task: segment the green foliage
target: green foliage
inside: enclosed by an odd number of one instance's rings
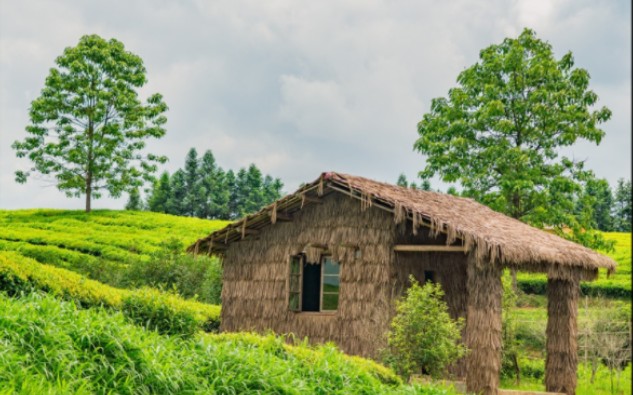
[[[532,30],[526,29],[516,38],[508,38],[498,45],[492,45],[480,51],[480,61],[459,74],[457,81],[459,86],[449,90],[448,98],[437,98],[432,101],[431,109],[418,124],[419,139],[414,144],[415,149],[425,155],[426,165],[420,176],[428,178],[438,173],[444,182],[460,182],[466,195],[489,206],[495,210],[539,227],[550,225],[561,231],[566,227],[574,232],[569,236],[589,245],[601,239],[590,231],[590,216],[574,216],[575,201],[582,192],[584,183],[593,178],[592,172],[583,169],[583,163],[559,155],[559,149],[572,145],[580,139],[599,144],[605,133],[597,125],[610,119],[611,111],[605,107],[593,110],[599,97],[589,89],[589,72],[580,68],[575,68],[572,54],[568,53],[556,60],[550,44],[537,38]]]
[[[612,216],[613,198],[612,192],[607,180],[603,179],[588,180],[585,186],[584,197],[580,202],[579,212],[584,211],[582,206],[585,204],[590,206],[589,212],[592,214],[591,223],[593,228],[603,231],[609,231],[613,230],[613,220]]]
[[[239,170],[237,175],[231,170],[226,172],[216,164],[213,153],[208,149],[199,160],[196,149],[192,148],[187,155],[184,169],[179,169],[170,178],[167,173],[163,173],[160,180],[155,182],[148,198],[147,205],[150,211],[162,212],[177,215],[196,216],[200,218],[223,219],[236,219],[256,211],[280,198],[282,192],[283,184],[279,178],[273,178],[269,175],[263,176],[260,170],[253,164]]]
[[[144,288],[124,298],[121,310],[137,324],[158,332],[164,334],[186,336],[191,336],[199,329],[199,325],[191,311],[175,308],[169,303],[173,300],[168,294],[159,292],[150,288]]]
[[[214,257],[199,256],[195,257],[184,253],[184,246],[180,240],[171,237],[164,242],[159,250],[153,253],[147,261],[135,261],[131,263],[124,269],[120,283],[123,287],[128,288],[142,286],[173,290],[183,297],[188,298],[194,298],[205,303],[216,304],[221,304],[222,274],[222,268],[218,259]]]
[[[463,326],[463,319],[455,320],[451,319],[446,303],[442,299],[444,294],[440,285],[428,282],[421,286],[412,275],[410,279],[411,285],[407,290],[405,296],[396,303],[396,314],[391,323],[387,339],[386,361],[393,366],[398,373],[406,377],[417,371],[436,377],[444,373],[447,366],[465,354],[465,348],[461,343],[460,331]]]
[[[631,181],[629,180],[620,179],[615,190],[614,207],[614,230],[621,232],[632,232],[632,209],[631,205],[632,201],[632,196]]]
[[[13,252],[0,252],[0,290],[12,295],[17,295],[34,291],[43,291],[74,302],[82,307],[101,306],[121,311],[137,322],[149,325],[164,332],[188,335],[195,329],[215,330],[219,327],[220,307],[183,299],[175,295],[148,289],[142,289],[133,291],[115,288],[84,277],[71,271],[42,264]]]
[[[96,35],[86,35],[81,38],[77,46],[67,48],[55,61],[57,67],[51,69],[40,96],[32,102],[29,113],[31,124],[25,128],[29,136],[22,141],[16,141],[13,145],[18,157],[28,157],[35,165],[28,171],[16,171],[16,181],[23,183],[32,171],[54,178],[58,189],[70,196],[86,195],[86,212],[90,211],[91,199],[100,197],[104,190],[114,197],[140,186],[146,181],[152,181],[157,163],[164,163],[167,158],[151,154],[141,155],[147,138],[161,138],[165,133],[166,117],[162,114],[168,109],[160,94],[151,95],[144,106],[139,99],[137,91],[146,84],[146,71],[141,58],[125,49],[122,43],[114,39],[107,41]]]
[[[616,272],[609,276],[604,270],[600,270],[599,277],[597,280],[589,282],[581,282],[580,286],[582,295],[591,296],[600,296],[609,298],[630,299],[632,295],[631,282],[631,233],[603,233],[602,235],[607,242],[613,242],[613,250],[606,254],[612,258],[617,262]],[[547,287],[547,279],[545,275],[540,274],[518,273],[518,286],[525,293],[532,294],[545,295]]]
[[[18,251],[41,262],[74,270],[84,274],[94,273],[98,274],[101,267],[111,271],[119,271],[126,266],[149,261],[153,254],[161,251],[166,240],[174,238],[181,243],[190,243],[214,230],[219,229],[227,224],[223,221],[213,221],[144,212],[98,210],[88,214],[78,211],[52,210],[42,209],[38,210],[0,210],[0,250]]]
[[[128,201],[125,206],[125,209],[128,210],[135,211],[139,211],[143,209],[140,194],[138,187],[132,189],[129,193],[129,197]]]
[[[450,393],[445,389],[415,385],[406,387],[390,370],[370,361],[344,355],[331,345],[312,347],[302,344],[295,346],[286,345],[283,338],[248,334],[198,335],[192,338],[165,336],[130,325],[122,315],[98,309],[79,310],[72,303],[62,302],[48,296],[34,294],[18,299],[12,299],[0,294],[0,309],[3,313],[0,322],[0,383],[3,393],[111,393],[124,394],[149,393],[172,394],[181,393],[202,394],[217,393],[226,394],[249,393],[288,394],[418,394],[437,395]]]
[[[516,312],[518,296],[514,289],[510,272],[505,270],[502,277],[503,292],[502,307],[502,357],[501,376],[514,376],[518,383],[520,381],[521,369],[519,360],[520,348],[520,343],[517,334],[517,321]]]

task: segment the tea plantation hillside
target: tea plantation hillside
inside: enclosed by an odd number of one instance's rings
[[[184,244],[192,243],[198,238],[224,226],[227,222],[175,216],[150,212],[98,210],[88,213],[80,211],[39,209],[35,210],[0,210],[0,250],[17,252],[40,262],[68,268],[84,267],[98,262],[123,265],[132,261],[147,260],[151,254],[160,249],[161,244],[168,240],[177,240]]]

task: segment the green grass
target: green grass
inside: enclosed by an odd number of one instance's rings
[[[17,295],[34,291],[43,291],[75,303],[83,307],[100,306],[122,311],[135,322],[166,333],[189,335],[200,329],[210,331],[219,328],[220,307],[191,300],[186,300],[176,295],[149,288],[144,288],[133,290],[119,289],[88,279],[81,275],[68,270],[40,263],[32,259],[22,256],[15,252],[0,251],[0,290],[12,295]]]
[[[0,383],[0,394],[143,394],[246,394],[251,393],[290,394],[447,394],[452,392],[439,388],[404,385],[390,370],[370,361],[346,356],[331,345],[312,347],[306,345],[288,346],[280,337],[248,334],[216,335],[199,335],[187,339],[159,334],[128,323],[124,315],[99,308],[79,309],[73,302],[61,301],[51,296],[34,293],[18,298],[10,298],[0,292]]]
[[[632,393],[631,380],[631,363],[623,371],[619,373],[619,377],[615,374],[611,375],[608,369],[604,366],[600,366],[593,382],[590,381],[591,375],[589,367],[581,364],[578,369],[578,378],[576,392],[577,395],[609,395],[613,394],[620,395],[628,395]],[[530,391],[545,391],[544,378],[522,377],[520,385],[516,385],[513,379],[501,379],[500,388]],[[539,365],[543,368],[544,362],[542,361],[534,361],[531,363]],[[611,380],[613,376],[613,393],[611,390]]]
[[[604,254],[609,256],[615,260],[617,264],[616,272],[608,276],[606,270],[600,269],[598,279],[593,282],[581,282],[581,292],[583,295],[596,296],[603,296],[613,298],[618,298],[630,300],[632,295],[631,268],[632,261],[631,248],[631,233],[613,233],[604,233],[605,239],[615,241],[614,250]],[[547,278],[545,274],[533,274],[520,272],[517,276],[519,287],[526,292],[543,295],[546,291]]]

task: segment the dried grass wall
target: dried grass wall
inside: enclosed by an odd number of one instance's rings
[[[306,206],[295,215],[292,222],[278,222],[263,230],[257,239],[247,239],[230,245],[224,257],[224,278],[222,296],[222,331],[243,331],[250,330],[260,332],[271,330],[278,333],[293,333],[300,338],[307,337],[313,342],[335,341],[346,353],[372,357],[385,342],[384,336],[391,313],[390,297],[391,289],[389,272],[394,255],[392,248],[394,242],[395,228],[392,215],[377,208],[362,209],[358,201],[346,196],[335,193],[323,197],[323,203]],[[288,310],[287,299],[288,262],[290,256],[306,250],[308,257],[315,254],[315,248],[305,248],[309,243],[327,245],[334,258],[341,262],[339,307],[336,313],[296,313]],[[359,255],[355,254],[353,248],[340,246],[344,244],[356,244],[359,248]]]

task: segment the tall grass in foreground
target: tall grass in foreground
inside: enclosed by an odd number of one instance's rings
[[[7,394],[111,393],[124,394],[158,393],[163,394],[246,394],[250,393],[291,394],[448,394],[446,389],[404,385],[391,371],[372,362],[346,356],[331,345],[315,347],[286,345],[282,339],[270,335],[262,337],[250,334],[218,335],[200,335],[190,339],[161,335],[129,324],[123,315],[96,308],[80,310],[72,302],[60,301],[48,295],[34,293],[15,299],[0,293],[0,345],[0,393]]]

